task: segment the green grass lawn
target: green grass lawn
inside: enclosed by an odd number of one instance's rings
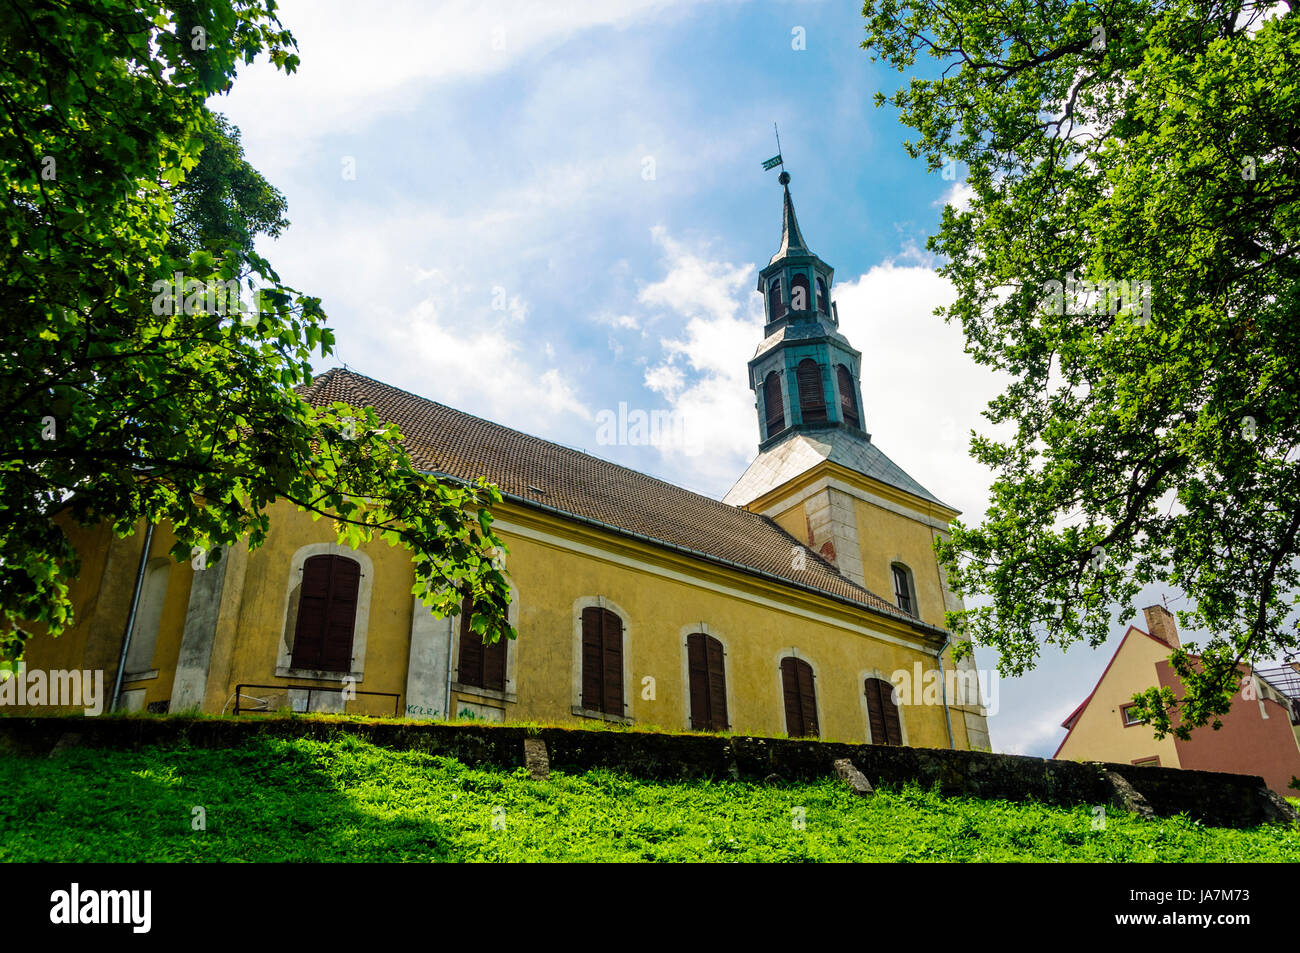
[[[379,748],[347,735],[331,741],[263,739],[227,751],[174,746],[130,751],[72,749],[53,758],[0,755],[0,861],[534,861],[538,860],[687,861],[911,861],[1018,860],[1145,861],[1300,861],[1300,830],[1272,827],[1241,830],[1207,828],[1184,818],[1141,820],[1107,808],[1104,829],[1094,829],[1094,810],[941,797],[915,788],[879,791],[874,798],[857,798],[834,778],[807,784],[644,782],[601,771],[532,782],[525,771],[476,770],[445,758]],[[206,830],[192,830],[195,806],[206,811]]]

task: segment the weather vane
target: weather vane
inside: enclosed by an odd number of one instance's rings
[[[782,170],[778,180],[784,185],[788,183],[789,179],[788,173],[784,171],[784,166],[779,138],[779,129],[774,121],[774,129],[778,150],[777,155],[763,162],[762,165],[764,170],[769,170],[779,165]]]

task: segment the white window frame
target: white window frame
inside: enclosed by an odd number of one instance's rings
[[[299,548],[292,556],[286,587],[282,616],[283,621],[275,673],[275,677],[338,681],[350,678],[359,683],[363,680],[370,607],[374,576],[373,562],[364,552],[335,543],[312,543]],[[356,560],[361,567],[352,645],[352,666],[350,672],[330,672],[319,670],[292,668],[293,648],[292,644],[297,620],[297,603],[293,595],[301,585],[302,573],[306,560],[317,555],[336,555]]]

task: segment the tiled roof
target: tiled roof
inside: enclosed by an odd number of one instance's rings
[[[414,463],[421,469],[468,480],[484,477],[496,485],[507,499],[553,510],[716,563],[726,564],[908,622],[927,632],[939,632],[845,577],[768,518],[685,489],[617,464],[484,420],[346,369],[331,369],[300,393],[315,406],[340,400],[356,407],[373,406],[380,418],[398,425]],[[793,552],[802,551],[804,569],[794,569]]]

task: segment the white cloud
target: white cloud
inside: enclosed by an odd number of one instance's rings
[[[457,316],[453,322],[443,322],[439,300],[457,300],[457,289],[446,287],[435,292],[397,320],[382,322],[385,332],[378,348],[393,360],[379,375],[385,381],[446,404],[525,431],[544,434],[557,429],[557,418],[589,422],[595,415],[581,400],[576,387],[558,368],[548,367],[527,353],[510,325],[510,317],[486,308],[450,310]]]
[[[997,721],[989,727],[997,750],[1009,754],[1028,754],[1050,748],[1054,750],[1063,734],[1061,723],[1075,710],[1082,698],[1054,706],[1041,713],[1002,723]]]

